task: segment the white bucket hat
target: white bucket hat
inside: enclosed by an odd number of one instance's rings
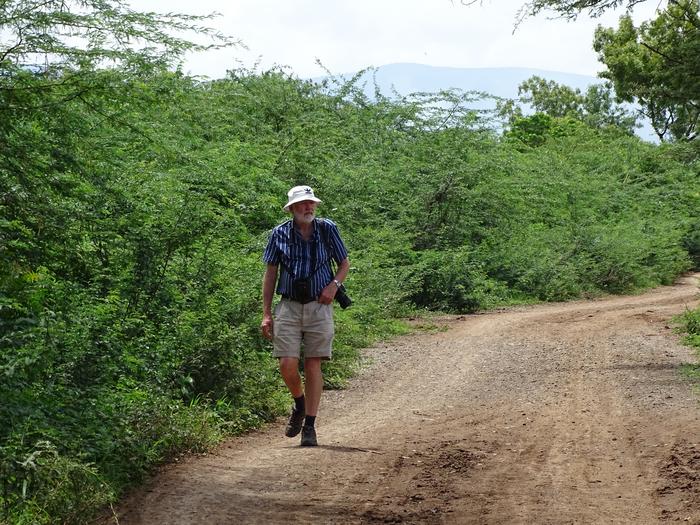
[[[308,186],[303,185],[301,186],[296,186],[290,189],[288,193],[288,202],[283,208],[284,211],[289,212],[290,210],[290,206],[298,202],[307,201],[307,200],[319,203],[323,201],[315,197],[314,193],[312,188]]]

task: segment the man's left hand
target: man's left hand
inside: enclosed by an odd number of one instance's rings
[[[321,304],[331,304],[333,301],[338,288],[335,283],[336,282],[332,282],[326,286],[321,292],[317,301]]]

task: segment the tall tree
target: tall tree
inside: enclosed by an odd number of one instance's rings
[[[655,19],[635,27],[629,15],[621,17],[618,29],[598,27],[595,34],[594,49],[598,52],[600,60],[609,68],[600,75],[612,81],[618,97],[625,101],[639,103],[644,114],[650,119],[659,139],[691,140],[697,137],[700,115],[700,7],[698,0],[672,0],[666,9]]]
[[[124,100],[129,100],[128,84],[133,80],[178,64],[185,52],[202,50],[239,44],[234,40],[199,24],[215,15],[199,16],[134,11],[122,0],[1,0],[0,6],[0,136],[12,129],[34,110],[54,109],[71,100],[78,100],[96,112],[100,112],[89,99],[91,94],[109,92],[111,96]],[[188,33],[210,38],[205,45],[174,35]]]
[[[582,98],[579,90],[547,80],[538,76],[533,76],[523,82],[518,87],[518,92],[521,102],[528,103],[538,112],[546,113],[551,116],[562,117],[572,114],[579,117],[581,113]]]
[[[170,14],[144,13],[133,10],[124,2],[117,0],[3,0],[0,4],[0,86],[6,90],[21,79],[21,72],[32,73],[32,78],[62,84],[71,83],[77,80],[69,75],[80,70],[109,67],[121,68],[123,72],[150,69],[164,65],[172,65],[184,52],[234,44],[231,39],[198,24],[215,15],[201,16]],[[191,30],[212,39],[211,44],[199,44],[172,34]]]
[[[659,12],[657,18],[635,27],[629,14],[621,17],[618,29],[599,27],[596,31],[594,45],[600,59],[609,69],[600,75],[612,81],[618,98],[624,101],[640,103],[643,114],[648,117],[661,140],[691,140],[697,137],[700,106],[700,6],[697,0],[669,0],[666,9]],[[530,0],[524,4],[520,12],[521,18],[536,15],[543,11],[553,12],[564,18],[575,20],[583,11],[596,18],[611,8],[626,7],[628,12],[646,0]]]
[[[636,118],[631,112],[614,101],[615,96],[609,84],[589,86],[584,94],[579,89],[556,83],[537,76],[533,76],[518,85],[519,98],[515,101],[509,101],[500,105],[501,115],[507,117],[511,123],[523,115],[522,105],[528,105],[538,113],[543,113],[551,117],[572,117],[596,128],[615,126],[624,130],[631,135],[636,124]]]
[[[6,274],[13,274],[23,262],[20,252],[26,255],[39,252],[38,243],[50,225],[60,229],[54,215],[64,213],[50,196],[55,191],[64,194],[75,189],[82,170],[79,165],[80,133],[94,127],[93,117],[118,123],[135,85],[151,73],[176,64],[184,52],[234,44],[232,40],[197,24],[210,17],[136,12],[119,0],[2,0],[0,4],[0,196],[0,208],[4,220],[0,222],[0,244],[10,248],[0,250],[0,258],[11,257],[12,264],[0,264],[0,286]],[[201,45],[171,34],[192,29],[212,38],[211,43]],[[35,266],[28,262],[21,272]],[[71,104],[78,104],[87,111],[83,112]],[[53,178],[50,173],[61,174]]]

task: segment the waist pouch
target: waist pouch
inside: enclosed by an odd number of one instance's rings
[[[315,300],[316,300],[316,297],[311,296],[311,278],[303,278],[301,279],[295,279],[292,284],[292,293],[290,298],[301,303],[302,304],[306,304]]]

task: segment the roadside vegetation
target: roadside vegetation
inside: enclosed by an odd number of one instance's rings
[[[280,71],[231,70],[225,78],[206,82],[183,75],[172,64],[189,45],[149,30],[163,54],[135,51],[80,53],[49,39],[51,24],[92,27],[101,24],[105,33],[143,30],[140,18],[103,7],[111,2],[80,3],[97,18],[69,19],[50,3],[8,2],[0,10],[0,28],[7,30],[25,16],[21,42],[0,52],[0,523],[83,522],[162,462],[183,451],[204,451],[228,435],[251,429],[280,415],[288,406],[268,345],[260,336],[262,252],[269,230],[286,216],[281,210],[289,186],[311,184],[324,201],[318,212],[339,223],[353,264],[347,285],[355,305],[337,313],[336,359],[324,370],[329,387],[340,387],[358,366],[357,349],[407,329],[400,319],[419,311],[471,312],[501,305],[630,292],[672,282],[680,274],[700,265],[700,145],[690,138],[654,146],[632,135],[628,115],[618,115],[601,92],[573,112],[542,111],[526,117],[511,103],[504,132],[497,115],[471,109],[479,95],[457,92],[369,98],[352,79],[313,84]],[[28,67],[38,55],[62,58],[55,67]],[[157,20],[165,28],[195,20]],[[539,89],[540,101],[563,91]],[[26,18],[43,8],[45,17]],[[543,88],[534,79],[527,89]]]
[[[684,343],[694,348],[699,362],[685,364],[683,367],[684,374],[695,384],[696,388],[700,388],[700,309],[687,311],[677,319],[679,325],[679,329],[684,336]]]

